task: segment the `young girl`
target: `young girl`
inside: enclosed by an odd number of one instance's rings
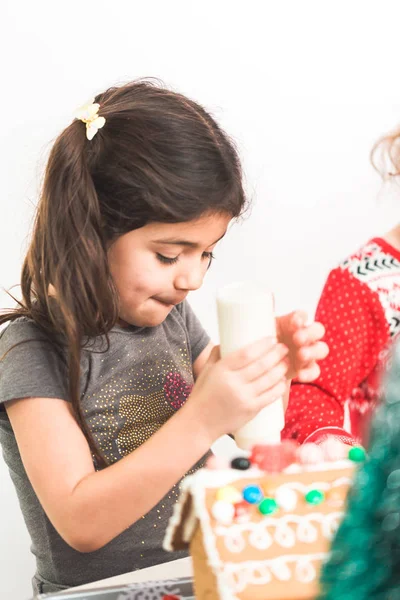
[[[312,383],[293,381],[286,417],[286,425],[283,433],[284,437],[293,438],[300,442],[321,442],[329,435],[333,434],[346,443],[366,443],[368,436],[368,423],[379,397],[381,376],[384,371],[392,344],[400,336],[400,224],[396,224],[394,228],[382,237],[374,237],[330,272],[317,307],[316,318],[326,329],[325,339],[330,349],[329,357],[322,363],[320,377]],[[380,150],[384,165],[392,162],[394,171],[388,175],[392,177],[400,175],[400,157],[399,153],[400,129],[378,141],[373,151],[373,158],[376,165],[376,152]],[[382,174],[387,175],[383,167]]]
[[[217,243],[225,234],[230,220],[241,214],[245,203],[239,160],[232,143],[206,111],[191,100],[146,82],[136,82],[100,93],[59,136],[49,158],[32,240],[23,268],[21,282],[23,299],[18,308],[2,317],[1,322],[12,321],[1,335],[0,439],[30,535],[37,564],[34,586],[35,592],[52,592],[180,557],[162,552],[164,529],[178,494],[176,486],[185,473],[198,466],[214,441],[223,434],[234,431],[284,392],[291,377],[310,380],[318,376],[317,360],[327,355],[322,326],[316,323],[306,326],[304,314],[297,312],[277,319],[278,341],[266,338],[221,359],[185,300],[189,291],[200,288]]]

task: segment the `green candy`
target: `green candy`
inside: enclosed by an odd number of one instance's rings
[[[305,495],[305,499],[307,503],[314,505],[318,505],[324,501],[325,499],[325,493],[319,490],[311,490]]]
[[[365,460],[366,456],[365,450],[361,447],[357,446],[350,448],[348,455],[349,460],[353,461],[354,462],[362,462]]]
[[[273,514],[278,510],[278,506],[276,502],[273,498],[264,498],[262,502],[259,504],[258,508],[260,512],[264,515],[269,515]]]

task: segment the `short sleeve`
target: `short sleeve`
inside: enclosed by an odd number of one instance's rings
[[[15,398],[40,397],[52,397],[68,400],[68,371],[65,356],[61,349],[48,338],[32,320],[25,318],[21,318],[9,324],[0,334],[0,405]]]
[[[208,344],[210,342],[210,338],[204,329],[187,301],[186,300],[177,307],[185,322],[185,325],[187,330],[190,347],[192,358],[192,362],[196,362],[195,361]]]

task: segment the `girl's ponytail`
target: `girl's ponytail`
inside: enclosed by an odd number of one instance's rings
[[[80,404],[80,362],[83,342],[90,337],[107,333],[116,322],[118,315],[117,297],[107,263],[107,248],[104,236],[98,198],[90,171],[90,162],[94,160],[96,149],[101,143],[100,139],[88,142],[83,124],[75,120],[58,138],[51,152],[46,170],[42,194],[37,212],[32,241],[22,268],[22,305],[8,319],[24,315],[31,317],[49,333],[66,344],[69,376],[69,392],[75,415],[90,444],[92,452],[100,465],[105,466],[105,461],[97,449],[88,426],[82,415]],[[7,315],[2,317],[2,321],[7,320]]]

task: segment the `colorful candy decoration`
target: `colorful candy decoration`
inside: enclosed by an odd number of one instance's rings
[[[246,470],[250,468],[251,464],[250,460],[246,457],[242,456],[234,458],[229,465],[234,469],[242,470]]]
[[[331,488],[331,489],[327,491],[325,495],[326,501],[332,504],[342,504],[344,499],[344,495],[343,490],[342,490],[335,488]]]
[[[306,502],[311,510],[325,501],[331,504],[340,506],[343,502],[343,490],[332,488],[325,492],[317,488],[309,489],[301,501],[298,491],[284,484],[276,488],[275,477],[267,477],[262,483],[248,483],[241,491],[231,483],[216,490],[216,500],[211,509],[212,515],[220,525],[229,526],[234,523],[241,524],[250,521],[254,514],[262,515],[267,518],[275,515],[278,511],[293,512],[300,502]],[[342,460],[346,458],[357,463],[362,462],[366,456],[365,450],[359,446],[348,448],[336,438],[331,437],[324,440],[320,445],[309,443],[298,446],[295,442],[285,441],[279,444],[259,444],[253,447],[250,457],[242,456],[237,456],[228,461],[222,457],[212,456],[207,460],[207,467],[211,469],[235,469],[239,471],[245,471],[254,466],[268,473],[279,473],[295,462],[305,465],[317,465],[324,462],[332,462]],[[180,598],[173,596],[165,596],[162,600],[175,600]]]
[[[264,498],[258,506],[258,510],[264,515],[271,515],[277,512],[278,510],[278,505],[276,501],[272,498]]]
[[[319,445],[312,443],[307,443],[309,444],[304,444],[297,449],[297,459],[301,464],[312,465],[318,464],[324,461],[324,456],[323,449]]]
[[[281,444],[284,455],[289,464],[290,464],[296,461],[298,445],[298,443],[292,440],[284,440]]]
[[[257,468],[263,469],[264,460],[265,462],[268,456],[268,452],[270,448],[275,449],[274,445],[272,447],[264,445],[258,444],[254,445],[251,451],[250,460],[253,465],[259,467]]]
[[[260,481],[260,486],[263,492],[264,497],[274,497],[276,493],[276,487],[273,486],[270,481],[262,481],[261,483]]]
[[[295,490],[288,488],[281,487],[277,491],[275,495],[276,502],[279,507],[286,511],[290,511],[294,510],[297,505],[298,501],[298,496]]]
[[[220,500],[234,504],[242,501],[242,495],[240,491],[235,487],[230,485],[231,486],[226,486],[217,490],[216,496],[218,501]]]
[[[242,493],[243,495],[244,500],[250,504],[255,504],[259,503],[262,499],[263,497],[263,493],[261,489],[258,485],[249,485],[244,488]]]
[[[232,503],[221,500],[214,502],[211,511],[212,515],[220,524],[225,525],[230,525],[233,520],[235,511],[234,506]]]
[[[360,446],[354,446],[349,450],[348,455],[349,460],[353,461],[354,462],[362,462],[365,460],[366,456],[365,449]]]
[[[305,499],[307,503],[314,505],[318,505],[322,503],[325,499],[325,495],[323,491],[315,489],[312,490],[311,490],[305,495]]]
[[[296,452],[297,446],[295,442],[288,440],[278,444],[258,444],[253,447],[250,457],[250,462],[260,469],[271,473],[280,472],[294,462],[296,458]]]
[[[250,506],[246,501],[242,501],[235,504],[234,505],[234,521],[240,523],[248,522],[249,521],[251,517],[250,510]]]
[[[348,455],[348,449],[341,441],[334,437],[331,436],[321,443],[320,448],[322,449],[325,462],[326,461],[331,462],[345,459]]]

